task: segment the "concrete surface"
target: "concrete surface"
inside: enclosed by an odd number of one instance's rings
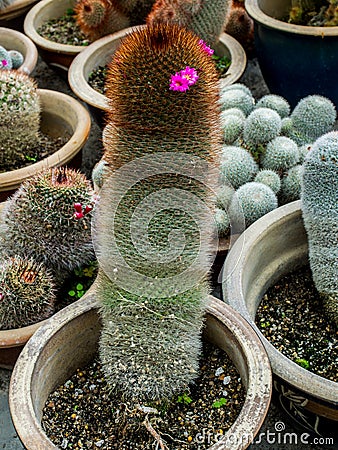
[[[301,443],[302,433],[296,430],[288,424],[287,420],[276,406],[272,403],[267,417],[261,429],[260,442],[255,443],[250,447],[265,450],[291,450],[326,449],[330,450],[338,448],[338,442],[334,445],[311,445],[309,440],[307,444]],[[21,445],[11,421],[8,405],[8,388],[11,371],[0,370],[0,449],[9,450],[19,450],[25,448]],[[36,79],[40,88],[59,90],[74,96],[70,90],[66,81],[47,66],[40,58],[39,63],[33,75]],[[89,178],[93,165],[100,159],[102,150],[100,129],[93,120],[90,137],[84,149],[84,155],[82,169]],[[248,61],[247,70],[240,81],[248,85],[256,99],[269,92],[262,79],[256,60]],[[289,442],[288,433],[296,433],[292,445]]]

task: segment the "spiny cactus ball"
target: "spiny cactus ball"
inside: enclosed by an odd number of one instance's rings
[[[165,23],[176,24],[183,27],[189,28],[190,23],[193,15],[197,13],[201,5],[201,0],[194,1],[190,0],[157,0],[154,5],[150,13],[147,17],[147,24],[152,25],[156,23]]]
[[[6,71],[0,69],[0,114],[1,118],[0,125],[0,166],[8,160],[15,160],[15,155],[34,145],[39,137],[40,125],[40,98],[35,81],[27,75],[14,70]]]
[[[275,111],[269,108],[265,108],[261,107],[256,109],[250,113],[246,120],[244,124],[244,129],[243,133],[244,141],[250,145],[254,145],[265,144],[273,139],[278,136],[281,130],[282,123],[279,114]]]
[[[239,89],[231,89],[223,91],[220,96],[220,104],[223,111],[230,108],[240,108],[247,117],[252,111],[254,107],[254,100],[252,96],[248,94],[242,89],[238,88]]]
[[[310,95],[300,100],[290,115],[296,133],[300,133],[301,137],[298,143],[299,145],[311,143],[318,138],[332,130],[337,115],[335,107],[331,100],[325,97],[318,95]]]
[[[223,209],[216,208],[215,213],[215,222],[219,238],[220,237],[224,237],[228,232],[230,228],[230,220],[227,212]]]
[[[242,83],[234,83],[229,85],[223,86],[221,88],[221,95],[225,92],[231,90],[235,90],[239,89],[251,97],[252,97],[253,101],[254,101],[252,93],[249,87]]]
[[[310,265],[316,289],[322,294],[337,295],[338,291],[338,207],[338,131],[332,131],[317,139],[305,159],[301,198],[303,221],[308,236]]]
[[[230,184],[234,189],[236,189],[243,184],[252,180],[257,173],[259,169],[258,165],[250,153],[241,147],[235,146],[224,146],[222,150],[220,169],[221,181],[224,183]]]
[[[42,265],[34,262],[28,259],[17,256],[15,257],[2,259],[0,266],[0,329],[3,330],[19,328],[33,324],[49,317],[54,311],[55,294],[53,277],[49,271]]]
[[[244,126],[244,120],[246,119],[241,118],[237,115],[225,115],[221,118],[222,130],[223,128],[224,143],[228,145],[232,144],[239,139],[242,134]]]
[[[22,53],[16,50],[9,50],[9,52],[8,52],[12,62],[12,67],[13,69],[17,69],[22,65],[24,61],[24,57]]]
[[[222,111],[220,116],[221,120],[221,124],[223,123],[223,119],[228,117],[229,116],[235,116],[241,119],[245,120],[246,117],[242,110],[238,108],[230,108]]]
[[[56,275],[79,267],[93,258],[90,221],[93,205],[92,192],[89,182],[84,175],[74,170],[65,168],[54,168],[40,173],[24,182],[6,204],[3,214],[3,221],[5,228],[2,249],[11,256],[17,255],[31,257],[36,261],[45,265]]]
[[[247,50],[251,49],[253,42],[254,36],[253,32],[254,28],[253,21],[246,11],[244,5],[234,5],[232,0],[232,5],[229,9],[227,14],[224,28],[224,32],[232,36]]]
[[[128,27],[130,26],[130,20],[124,13],[109,0],[78,0],[75,6],[74,10],[77,24],[81,30],[88,38],[92,42],[100,38],[101,37]]]
[[[281,190],[279,193],[279,202],[281,205],[300,199],[302,186],[303,169],[303,165],[295,165],[289,169],[282,179]]]
[[[221,209],[226,210],[229,208],[231,201],[233,195],[235,191],[234,188],[226,184],[219,189],[219,190],[216,196],[216,203],[215,201],[216,207],[217,207]]]
[[[243,214],[245,219],[246,228],[247,227],[266,214],[274,209],[278,207],[278,201],[275,193],[266,184],[255,182],[249,182],[237,189],[230,206],[229,214],[231,219]]]
[[[289,104],[286,99],[281,96],[272,94],[268,94],[260,98],[257,102],[255,106],[255,108],[266,107],[264,108],[269,108],[276,111],[280,116],[282,119],[288,117],[291,111],[291,108]]]
[[[9,53],[4,47],[0,46],[0,69],[7,70],[9,70],[13,68],[12,60]]]
[[[94,190],[97,191],[101,188],[102,188],[104,181],[104,179],[107,173],[107,167],[108,165],[106,161],[102,158],[101,159],[94,167],[92,173],[92,181],[94,186]]]
[[[255,182],[263,183],[264,184],[271,188],[276,195],[279,191],[281,187],[281,180],[279,175],[275,171],[267,169],[263,169],[258,172],[254,179]]]
[[[303,145],[298,148],[299,152],[299,163],[302,164],[303,164],[308,153],[311,149],[311,144],[307,144]]]
[[[299,160],[299,153],[297,144],[291,139],[285,136],[278,136],[274,138],[274,139],[267,143],[265,150],[261,156],[261,165],[263,169],[268,169],[276,171],[283,171],[295,165]]]
[[[338,328],[338,292],[335,292],[331,293],[321,293],[321,298],[322,300],[325,313],[329,320],[334,323],[337,328]]]

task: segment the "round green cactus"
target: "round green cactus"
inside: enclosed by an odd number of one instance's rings
[[[255,182],[250,182],[243,185],[237,189],[230,206],[229,215],[231,219],[238,217],[242,214],[244,215],[246,227],[248,227],[261,217],[279,206],[276,194],[266,184]]]
[[[234,188],[226,184],[219,189],[219,190],[216,196],[216,200],[215,203],[216,207],[220,208],[221,209],[226,210],[229,208],[231,201],[233,195],[235,191]]]
[[[262,107],[269,108],[276,111],[280,116],[282,119],[288,117],[291,111],[291,108],[289,104],[286,99],[278,95],[270,94],[264,96],[259,99],[255,106],[255,108],[260,108]]]
[[[222,117],[221,121],[223,132],[224,140],[225,144],[230,145],[239,139],[242,134],[244,126],[244,119],[239,117],[238,115],[227,115]]]
[[[290,168],[284,176],[282,180],[281,189],[279,196],[279,200],[280,204],[284,204],[300,199],[302,186],[303,169],[303,165],[296,165]]]
[[[235,90],[239,89],[251,97],[252,97],[254,103],[253,95],[249,87],[242,83],[234,83],[229,85],[221,87],[221,92],[220,90],[221,95],[225,92],[231,90]]]
[[[291,114],[292,123],[296,134],[300,136],[297,143],[300,145],[311,143],[322,135],[332,130],[337,116],[335,107],[331,100],[325,97],[318,95],[310,95],[300,100],[294,109]]]
[[[74,170],[65,168],[54,168],[40,173],[24,182],[6,204],[3,214],[4,231],[1,246],[3,251],[10,256],[18,255],[31,257],[37,262],[42,263],[52,271],[54,275],[62,278],[63,273],[74,269],[93,259],[93,251],[90,222],[93,205],[92,192],[89,182],[84,175]]]
[[[17,69],[22,65],[24,61],[24,57],[22,53],[16,50],[11,50],[8,52],[12,62],[12,67],[13,69]]]
[[[267,169],[263,169],[258,172],[254,179],[255,182],[263,183],[264,184],[271,188],[276,195],[279,191],[281,187],[281,181],[280,177],[278,173],[272,170]]]
[[[220,237],[224,237],[229,232],[230,228],[230,221],[228,213],[223,209],[216,208],[215,213],[215,222],[219,238]]]
[[[0,69],[7,70],[11,70],[13,67],[12,60],[9,53],[4,47],[0,46]]]
[[[241,109],[237,108],[229,108],[222,111],[220,116],[221,120],[221,124],[223,123],[223,119],[228,117],[229,116],[234,116],[241,119],[245,120],[246,117],[244,113]]]
[[[260,144],[265,144],[273,139],[278,136],[281,130],[281,118],[277,112],[269,108],[257,108],[249,114],[244,124],[244,129],[243,134],[244,140],[247,144],[256,146]]]
[[[220,100],[219,100],[222,110],[233,108],[237,108],[243,111],[246,117],[251,113],[254,107],[254,100],[252,96],[248,94],[242,89],[238,88],[236,89],[231,89],[223,91],[220,96]]]
[[[221,182],[230,184],[234,189],[252,180],[257,173],[259,169],[258,165],[250,153],[246,150],[240,147],[234,146],[224,146],[222,150],[220,169]]]
[[[338,208],[338,131],[332,131],[322,136],[316,140],[305,159],[301,199],[302,205],[302,212],[305,228],[308,236],[310,265],[315,285],[320,294],[337,297],[338,289]]]
[[[3,258],[0,264],[0,329],[3,330],[19,328],[33,324],[47,318],[54,312],[55,294],[54,283],[52,275],[42,264],[38,264],[31,260],[17,256],[12,258]]]
[[[299,160],[299,153],[297,144],[291,139],[285,136],[277,136],[269,142],[266,146],[265,150],[261,156],[260,162],[263,169],[268,169],[276,171],[283,171],[288,169],[296,164]]]
[[[36,82],[31,78],[25,74],[15,71],[0,70],[0,114],[1,118],[0,125],[0,167],[8,161],[15,160],[17,155],[30,148],[35,145],[40,135],[40,97],[37,90]]]

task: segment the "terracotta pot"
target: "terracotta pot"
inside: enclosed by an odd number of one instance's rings
[[[41,131],[54,137],[63,136],[65,132],[69,133],[71,137],[66,144],[53,154],[40,161],[25,167],[7,172],[0,173],[0,201],[3,201],[17,189],[23,181],[42,170],[47,168],[65,165],[76,168],[80,167],[81,161],[81,150],[88,138],[91,125],[90,115],[84,106],[79,101],[68,95],[57,91],[38,89],[41,96],[42,111],[41,118]]]
[[[38,55],[37,49],[35,45],[27,36],[20,32],[10,28],[0,27],[0,45],[9,50],[16,50],[20,52],[24,57],[24,62],[17,70],[25,73],[29,75],[34,69],[37,63]]]
[[[338,86],[337,82],[338,60],[336,56],[338,52],[338,27],[325,27],[303,26],[287,23],[280,19],[287,16],[293,0],[245,0],[245,8],[254,21],[255,29],[255,43],[256,55],[265,81],[271,93],[280,95],[287,99],[293,108],[301,98],[311,94],[318,94],[330,98],[338,108]]]
[[[52,317],[46,325],[41,327],[30,340],[19,357],[12,374],[9,392],[10,409],[14,425],[23,444],[27,450],[48,450],[57,448],[47,437],[41,426],[42,409],[49,394],[59,385],[63,383],[79,368],[90,362],[97,351],[100,332],[100,325],[95,296],[95,283],[81,300],[67,307]],[[243,436],[255,436],[263,423],[270,403],[271,385],[271,373],[268,359],[262,345],[250,326],[230,307],[214,298],[210,298],[206,314],[205,338],[226,351],[238,369],[247,392],[245,403],[237,419],[223,439],[211,448],[220,450],[231,449],[246,449],[249,441],[243,442]],[[229,435],[235,443],[226,444]]]
[[[67,9],[73,9],[76,3],[76,0],[41,0],[29,11],[24,20],[24,30],[26,35],[35,43],[42,58],[52,67],[62,72],[67,72],[69,66],[76,55],[86,48],[85,46],[70,45],[62,44],[46,39],[37,33],[37,29],[44,23],[51,19],[55,19],[64,15]]]
[[[266,349],[273,369],[274,385],[281,406],[295,424],[300,426],[308,431],[328,436],[337,429],[338,421],[338,383],[326,379],[304,369],[277,350],[264,336],[255,324],[255,315],[260,302],[267,289],[288,273],[308,263],[308,248],[307,237],[303,222],[300,201],[295,201],[272,211],[249,227],[239,238],[228,254],[224,267],[223,280],[223,299],[228,303],[246,319],[258,334]]]
[[[25,15],[30,9],[30,8],[40,0],[14,0],[14,2],[10,5],[0,11],[0,26],[5,27],[17,29],[21,31],[22,29],[23,22]]]
[[[102,94],[92,88],[88,83],[88,79],[93,70],[100,66],[104,66],[111,60],[112,56],[126,35],[134,30],[146,26],[140,25],[136,27],[130,27],[97,40],[84,49],[74,60],[69,68],[68,79],[71,89],[78,97],[89,105],[94,117],[100,126],[102,126],[104,113],[108,107],[107,98]],[[232,37],[222,32],[219,41],[215,47],[215,52],[220,56],[228,56],[232,62],[226,77],[221,79],[220,84],[222,86],[230,85],[238,80],[244,72],[247,65],[246,54],[242,46]]]

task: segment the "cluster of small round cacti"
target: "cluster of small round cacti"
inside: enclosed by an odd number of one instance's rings
[[[267,95],[256,101],[248,87],[240,83],[236,83],[222,89],[220,93],[220,101],[222,112],[220,116],[224,142],[220,171],[220,182],[229,184],[238,191],[236,196],[237,206],[241,211],[247,225],[252,223],[268,211],[278,206],[300,198],[303,169],[302,165],[314,141],[324,134],[332,130],[335,122],[337,113],[334,105],[328,98],[317,95],[311,95],[301,99],[292,111],[287,100],[280,96],[271,94]],[[221,216],[219,212],[216,218],[216,224]],[[262,187],[262,183],[268,188],[269,192]],[[222,207],[216,199],[217,207]],[[221,231],[224,235],[224,226]],[[235,209],[233,205],[232,214]]]
[[[0,69],[6,70],[17,69],[21,66],[24,60],[24,57],[22,53],[16,50],[8,50],[2,46],[0,46]]]
[[[55,293],[53,277],[49,271],[41,264],[29,259],[17,256],[13,257],[3,258],[0,264],[0,329],[4,330],[18,328],[36,323],[49,317],[54,311]]]
[[[40,98],[35,81],[27,75],[15,70],[0,70],[0,114],[1,118],[0,125],[0,165],[4,164],[8,161],[16,159],[16,155],[19,154],[35,145],[40,136]]]

